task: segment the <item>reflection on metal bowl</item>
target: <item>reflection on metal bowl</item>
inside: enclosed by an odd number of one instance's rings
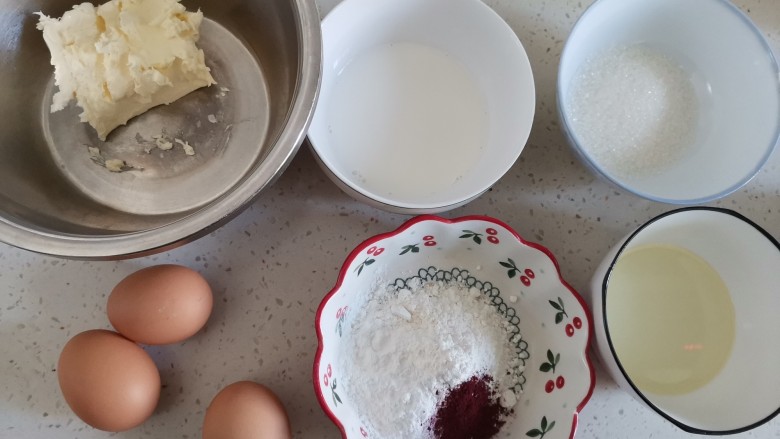
[[[112,259],[131,257],[157,252],[188,242],[218,227],[240,211],[284,170],[305,137],[319,89],[321,52],[319,16],[313,3],[302,0],[279,0],[256,2],[233,0],[221,2],[183,1],[188,10],[201,9],[205,16],[198,44],[218,85],[200,89],[167,106],[156,107],[112,132],[103,143],[89,125],[79,122],[80,109],[73,104],[58,113],[48,112],[55,89],[49,51],[36,27],[38,11],[59,18],[74,2],[62,0],[37,0],[26,2],[0,0],[0,59],[0,84],[6,92],[0,110],[0,241],[41,253],[73,258]],[[99,163],[115,159],[125,163],[124,172],[111,172]],[[161,137],[178,147],[166,150],[154,147]],[[196,154],[188,156],[179,143],[192,146]]]

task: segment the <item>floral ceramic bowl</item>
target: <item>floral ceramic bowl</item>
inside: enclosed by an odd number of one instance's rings
[[[482,216],[472,216],[450,220],[424,214],[408,221],[397,230],[370,238],[353,250],[342,267],[337,283],[320,304],[316,317],[316,327],[319,345],[314,364],[314,387],[322,408],[339,428],[344,438],[378,437],[348,392],[350,375],[339,357],[355,318],[361,314],[361,295],[368,294],[379,285],[399,285],[414,279],[466,284],[479,290],[500,315],[519,328],[522,338],[520,356],[524,364],[522,391],[511,415],[496,437],[566,439],[574,437],[579,412],[591,396],[595,383],[594,372],[587,353],[592,327],[590,314],[582,298],[562,278],[556,260],[546,248],[526,241],[501,221]]]

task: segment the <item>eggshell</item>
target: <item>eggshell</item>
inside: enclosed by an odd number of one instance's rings
[[[59,384],[65,400],[76,415],[88,424],[97,429],[113,432],[128,430],[141,424],[152,414],[158,402],[160,393],[160,376],[155,364],[149,355],[135,343],[112,331],[100,330],[91,330],[80,333],[67,342],[60,355],[57,368]]]
[[[205,324],[212,310],[213,298],[210,286],[199,273],[189,268],[177,265],[159,265],[142,269],[129,275],[117,284],[109,296],[107,310],[109,319],[114,328],[124,336],[139,343],[151,345],[159,345],[180,342],[197,333]]]
[[[259,384],[249,381],[241,381],[229,385],[217,394],[206,411],[202,432],[202,439],[291,439],[291,433],[287,414],[281,402],[271,390]]]

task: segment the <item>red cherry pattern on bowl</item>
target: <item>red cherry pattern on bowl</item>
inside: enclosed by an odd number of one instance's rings
[[[576,303],[569,303],[571,298],[561,293],[551,294],[546,298],[547,278],[546,269],[542,269],[528,262],[522,252],[514,256],[514,261],[504,256],[506,263],[494,259],[494,264],[498,262],[513,281],[517,278],[523,295],[535,296],[540,293],[544,295],[541,299],[542,304],[547,300],[552,299],[560,301],[559,295],[564,298],[571,309],[565,309],[561,321],[553,325],[543,325],[555,331],[560,323],[564,330],[568,324],[571,329],[568,338],[573,336],[585,326],[585,316],[578,312],[579,308]],[[351,268],[350,274],[359,276],[361,270],[366,269],[369,273],[382,265],[374,262],[397,255],[427,254],[427,249],[434,250],[448,250],[449,244],[454,244],[449,233],[435,233],[432,229],[417,235],[413,233],[409,234],[411,239],[405,242],[390,242],[384,246],[379,242],[375,241],[366,245],[350,262]],[[504,233],[504,229],[494,226],[479,225],[468,230],[458,229],[453,232],[461,231],[467,235],[454,235],[464,241],[464,245],[470,245],[472,250],[476,246],[491,248],[490,244],[503,249],[504,244],[515,243],[514,237]],[[571,379],[575,373],[568,371],[570,359],[565,357],[564,362],[566,370],[558,370],[547,376],[549,380],[541,380],[543,394],[556,393],[555,399],[561,398],[576,390],[567,381],[566,377]],[[526,432],[526,436],[540,438],[553,429],[556,424],[556,413],[545,413],[533,429]],[[357,424],[358,437],[366,438],[372,436],[371,432],[364,426]],[[325,400],[332,399],[327,396],[327,386],[322,393]],[[558,343],[563,342],[562,333],[557,339]],[[578,341],[582,337],[573,337]],[[344,310],[342,317],[348,313]],[[330,391],[340,391],[334,388]],[[343,405],[339,400],[337,405]],[[559,426],[564,424],[557,422]],[[328,379],[329,383],[334,380]]]
[[[565,384],[565,380],[563,376],[558,376],[555,380],[549,379],[545,384],[545,393],[552,393],[554,390],[563,388]]]
[[[498,232],[495,229],[491,228],[487,228],[486,231],[487,236],[488,234],[487,241],[493,244],[498,244],[500,241],[497,236],[496,236]]]
[[[483,241],[482,242],[483,233],[477,232],[469,229],[461,230],[463,234],[458,237],[464,239],[468,239],[472,240],[475,244],[481,245]],[[498,231],[491,227],[485,228],[485,233],[487,236],[487,241],[492,244],[499,244],[500,240],[497,235],[498,235]]]
[[[554,354],[549,348],[546,355],[547,361],[541,364],[539,368],[541,372],[553,374],[553,378],[547,381],[544,388],[546,393],[552,393],[556,388],[559,389],[563,388],[565,384],[565,378],[561,375],[555,377],[555,371],[560,362],[561,357],[560,353]]]
[[[340,338],[343,334],[343,329],[347,311],[349,308],[347,305],[338,309],[336,313],[336,331]]]
[[[371,255],[372,256],[378,256],[383,253],[385,249],[380,247],[374,246],[373,246],[368,249],[367,254]]]
[[[531,269],[527,268],[524,271],[524,275],[520,276],[520,279],[524,286],[531,286],[531,280],[535,278],[535,274],[534,273]]]
[[[323,376],[323,383],[326,387],[330,388],[334,407],[338,406],[338,404],[342,403],[340,396],[336,393],[337,383],[336,379],[333,375],[333,370],[331,364],[328,364],[326,371]]]
[[[365,267],[369,266],[376,261],[375,257],[377,257],[383,253],[385,249],[377,246],[372,246],[366,252],[368,255],[364,261],[354,269],[360,275]]]
[[[507,274],[509,278],[513,278],[521,273],[521,269],[520,269],[512,258],[507,258],[507,261],[503,262],[499,262],[500,265],[507,269]],[[524,286],[529,287],[532,283],[532,279],[535,279],[535,274],[533,270],[529,268],[525,268],[522,273],[519,277],[519,279]]]
[[[551,306],[555,309],[555,324],[559,324],[570,317],[567,313],[562,299],[558,296],[557,302],[552,300],[548,301]],[[575,317],[571,319],[571,322],[566,324],[564,328],[567,336],[572,337],[575,335],[576,331],[581,329],[583,325],[582,319],[576,315]]]

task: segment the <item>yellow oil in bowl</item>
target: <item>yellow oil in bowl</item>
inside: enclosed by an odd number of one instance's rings
[[[735,312],[728,288],[713,267],[698,255],[682,247],[652,244],[639,246],[624,253],[616,262],[609,279],[606,298],[607,327],[617,356],[625,372],[637,388],[644,392],[662,395],[679,395],[692,392],[704,386],[719,374],[730,357],[735,338]]]

